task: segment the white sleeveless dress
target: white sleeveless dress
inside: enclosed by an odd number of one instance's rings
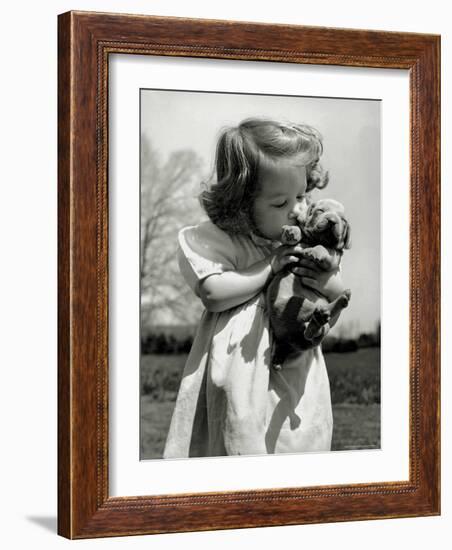
[[[297,359],[284,364],[280,372],[270,366],[271,339],[263,292],[248,302],[226,311],[217,313],[205,311],[202,315],[194,342],[185,367],[164,451],[164,458],[202,457],[232,455],[250,455],[330,450],[333,424],[329,382],[325,363],[320,347],[305,352]],[[185,280],[198,296],[199,282],[211,275],[233,270],[242,270],[263,259],[271,252],[271,244],[243,236],[231,236],[208,221],[197,226],[184,228],[179,234],[179,265]]]

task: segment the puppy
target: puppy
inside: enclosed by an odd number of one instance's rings
[[[330,329],[329,320],[347,306],[352,293],[348,289],[331,303],[316,291],[303,285],[301,277],[291,272],[294,263],[273,276],[266,292],[267,309],[274,338],[272,362],[276,369],[289,357],[319,345]],[[283,244],[294,245],[298,243],[304,248],[299,257],[308,259],[315,263],[321,270],[332,271],[338,269],[344,249],[350,248],[350,228],[344,214],[344,207],[337,201],[330,199],[322,199],[310,205],[305,220],[295,226],[283,226],[281,240]]]

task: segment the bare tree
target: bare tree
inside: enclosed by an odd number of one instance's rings
[[[141,147],[141,253],[140,260],[142,321],[148,325],[182,323],[193,323],[197,320],[196,302],[193,295],[180,275],[177,263],[177,231],[184,226],[199,222],[202,213],[197,199],[201,177],[201,160],[195,152],[189,149],[172,152],[163,164],[147,137],[143,136]]]

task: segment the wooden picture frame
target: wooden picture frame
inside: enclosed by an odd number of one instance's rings
[[[58,463],[58,533],[69,538],[80,538],[281,525],[432,515],[440,514],[440,64],[440,37],[433,35],[279,25],[81,12],[71,12],[59,15],[58,108],[58,232]],[[109,54],[177,56],[362,67],[407,69],[410,76],[410,376],[409,481],[209,493],[109,497],[108,478],[108,386],[109,372],[108,349],[108,92]]]

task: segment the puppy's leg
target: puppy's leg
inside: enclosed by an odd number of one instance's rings
[[[315,346],[324,338],[331,328],[329,324],[330,319],[341,312],[346,306],[347,308],[351,295],[351,290],[347,290],[335,300],[327,305],[323,306],[318,306],[313,313],[312,317],[307,326],[304,332],[305,338],[312,341]]]
[[[329,311],[329,306],[318,306],[314,311],[310,320],[305,329],[304,333],[304,337],[312,342],[314,339],[323,338],[329,330],[328,320],[329,321],[331,317],[330,309]]]
[[[299,354],[301,350],[289,342],[286,341],[282,342],[275,341],[273,345],[271,360],[272,367],[276,370],[281,370],[283,365],[287,358],[295,354]]]
[[[344,308],[348,306],[351,296],[351,290],[345,290],[338,298],[329,304],[330,312],[331,317],[332,317],[341,312]]]

